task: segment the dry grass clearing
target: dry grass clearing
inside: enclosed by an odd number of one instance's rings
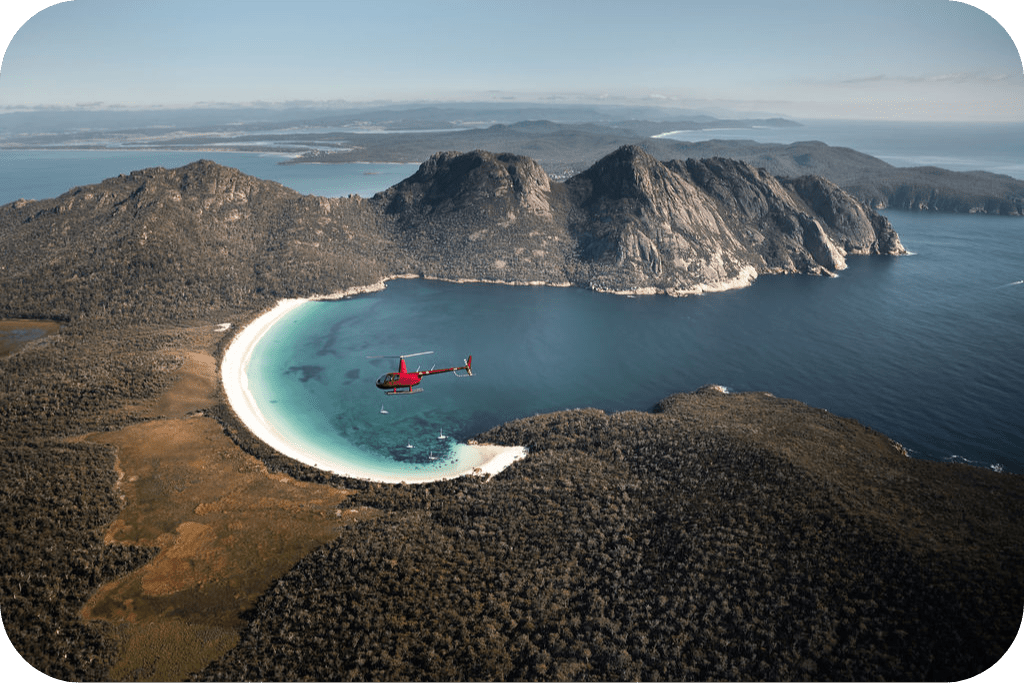
[[[314,548],[334,538],[349,519],[361,513],[341,509],[348,492],[331,487],[296,481],[287,475],[269,473],[263,464],[237,447],[216,421],[201,412],[217,402],[217,366],[210,349],[217,340],[211,332],[196,338],[207,343],[180,350],[183,361],[174,386],[139,412],[154,419],[118,431],[89,435],[88,440],[116,446],[124,508],[105,535],[108,543],[127,543],[159,548],[153,560],[136,571],[101,587],[83,608],[84,619],[108,621],[120,645],[119,658],[110,671],[111,678],[122,680],[182,680],[202,668],[235,645],[241,615],[274,581]]]

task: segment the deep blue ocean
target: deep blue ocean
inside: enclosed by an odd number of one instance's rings
[[[392,281],[384,291],[343,301],[306,303],[270,331],[249,376],[265,410],[322,444],[334,440],[387,460],[395,467],[423,466],[437,456],[439,431],[461,441],[509,419],[559,409],[589,406],[611,411],[650,408],[663,397],[713,383],[735,391],[762,391],[807,402],[878,429],[906,446],[912,456],[1024,473],[1024,218],[886,212],[911,255],[900,257],[854,257],[839,277],[764,276],[748,289],[681,299],[603,295],[578,289]],[[72,187],[147,166],[176,166],[204,157],[312,194],[369,196],[415,171],[415,165],[280,166],[278,157],[231,153],[0,151],[0,202],[54,196]],[[957,170],[989,170],[1024,178],[1024,125],[809,123],[804,128],[686,134],[684,140],[737,137],[773,142],[818,139],[873,154],[895,165],[937,165]],[[365,356],[429,351],[435,354],[409,360],[411,367],[448,367],[473,354],[473,378],[425,377],[421,394],[386,398],[373,381],[398,362]]]

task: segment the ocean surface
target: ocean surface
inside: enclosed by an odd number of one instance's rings
[[[330,197],[339,197],[353,194],[368,197],[401,181],[415,172],[420,164],[378,163],[325,164],[281,164],[292,157],[288,155],[213,151],[192,152],[175,150],[89,150],[51,149],[29,150],[0,148],[0,205],[19,199],[45,199],[58,196],[77,186],[99,183],[105,179],[136,170],[155,167],[177,168],[202,159],[238,169],[252,176],[277,182],[301,193]]]
[[[682,299],[603,295],[578,289],[462,284],[409,280],[391,281],[386,290],[342,301],[305,303],[273,327],[260,343],[249,369],[250,386],[265,415],[288,437],[386,471],[445,469],[452,444],[513,418],[574,407],[648,410],[663,397],[714,383],[735,391],[763,391],[809,403],[882,431],[907,447],[912,456],[1024,474],[1024,218],[886,212],[911,255],[900,257],[854,257],[838,278],[766,276],[747,289]],[[98,152],[0,150],[0,202],[54,196],[76,186],[149,166],[173,167],[204,157],[312,194],[368,196],[413,173],[417,165],[280,166],[281,157],[258,154],[120,151]],[[870,153],[896,165],[937,165],[956,170],[989,170],[1024,178],[1024,128],[1020,124],[967,126],[942,125],[809,123],[801,128],[734,131],[735,137],[781,143],[813,138]],[[366,356],[435,352],[409,360],[410,368],[450,367],[472,353],[474,377],[435,376],[424,378],[421,393],[390,398],[373,385],[378,376],[397,367],[397,360]],[[687,132],[692,140],[729,137],[728,131]]]

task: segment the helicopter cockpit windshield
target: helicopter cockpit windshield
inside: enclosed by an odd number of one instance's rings
[[[387,373],[378,378],[376,385],[381,386],[386,385],[393,382],[397,382],[399,378],[399,373]]]

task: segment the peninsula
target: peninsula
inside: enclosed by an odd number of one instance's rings
[[[272,307],[279,299],[308,297],[375,283],[397,275],[494,282],[568,284],[614,293],[684,295],[747,286],[760,274],[829,274],[844,268],[847,254],[900,254],[905,252],[889,221],[822,177],[778,178],[743,162],[715,159],[660,162],[638,148],[626,145],[565,182],[554,181],[529,157],[482,152],[434,154],[412,177],[373,197],[326,198],[301,194],[204,160],[176,169],[150,168],[70,191],[52,200],[15,202],[0,208],[3,239],[0,315],[10,317],[102,320],[131,315],[136,321],[178,319]]]
[[[0,612],[14,646],[37,669],[64,680],[668,679],[961,680],[997,663],[1018,634],[1024,602],[1024,486],[1019,476],[910,458],[894,441],[849,419],[765,393],[728,394],[715,387],[667,397],[651,410],[608,414],[591,408],[525,417],[478,436],[480,442],[527,447],[530,455],[490,478],[468,477],[410,486],[347,479],[287,457],[259,438],[230,406],[217,370],[236,334],[279,302],[374,285],[401,274],[469,280],[569,284],[603,291],[681,295],[741,286],[763,273],[828,275],[842,268],[848,254],[899,254],[904,251],[889,222],[837,185],[819,177],[781,178],[743,162],[719,159],[661,161],[636,146],[624,146],[562,183],[525,156],[479,152],[434,154],[412,178],[369,199],[310,197],[209,162],[137,171],[41,201],[19,201],[0,207],[0,318],[60,320],[60,327],[0,358],[0,513],[5,524],[0,557]]]

